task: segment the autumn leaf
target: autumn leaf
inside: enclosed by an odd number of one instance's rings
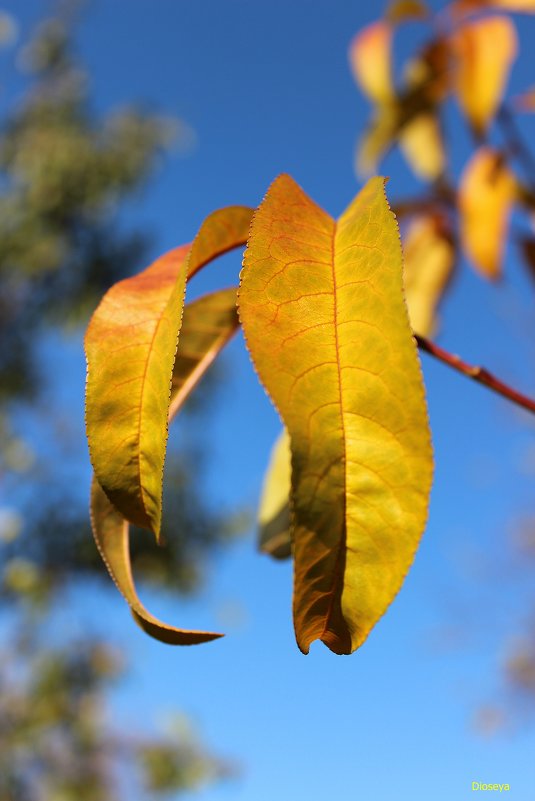
[[[395,143],[399,126],[399,110],[396,105],[393,104],[377,108],[374,117],[358,143],[355,155],[355,170],[357,175],[361,177],[367,177],[375,173],[381,160]]]
[[[174,367],[169,416],[171,421],[193,389],[225,345],[238,329],[239,323],[236,310],[236,289],[220,290],[186,305],[181,334],[181,345]],[[111,503],[93,476],[91,492],[91,518],[94,537],[100,553],[113,580],[130,606],[136,622],[151,636],[165,643],[179,645],[205,642],[223,636],[216,633],[177,629],[160,621],[149,613],[141,603],[137,595],[132,574],[129,547],[129,524]]]
[[[495,279],[500,277],[511,211],[516,195],[516,182],[502,156],[499,152],[484,146],[478,150],[468,163],[461,177],[459,191],[460,232],[462,246],[468,258],[479,272],[487,278]]]
[[[290,441],[287,433],[284,429],[273,446],[263,486],[259,510],[259,547],[261,551],[279,559],[288,558],[291,554],[290,514],[289,505],[289,499],[291,487],[291,460]]]
[[[173,371],[169,412],[170,421],[174,417],[184,402],[222,349],[236,332],[239,326],[236,304],[236,288],[231,288],[206,295],[186,305],[181,330],[179,347]]]
[[[424,3],[419,0],[393,0],[387,8],[385,16],[388,21],[394,25],[411,20],[426,20],[429,16],[429,9]]]
[[[187,645],[209,641],[224,636],[217,633],[177,629],[162,622],[149,613],[141,603],[136,591],[131,570],[129,547],[129,524],[113,506],[93,476],[91,491],[91,500],[90,504],[92,528],[97,546],[109,572],[121,593],[129,605],[135,620],[150,636],[168,644]]]
[[[350,653],[360,646],[397,593],[412,562],[425,523],[432,475],[432,457],[424,394],[416,346],[410,330],[402,288],[402,261],[398,227],[385,199],[383,179],[371,179],[337,223],[319,207],[286,175],[276,180],[255,215],[245,256],[238,299],[239,312],[251,358],[289,433],[292,453],[292,529],[294,548],[294,621],[298,646],[306,654],[313,640],[320,639],[335,653]]]
[[[439,123],[435,114],[428,112],[414,117],[400,132],[399,141],[402,152],[416,175],[425,180],[434,181],[444,172],[446,164],[445,152]]]
[[[517,38],[515,26],[509,18],[504,16],[494,16],[466,23],[451,38],[452,52],[455,58],[455,86],[459,104],[477,133],[484,133],[495,114],[502,100],[508,80],[511,67],[517,53]]]
[[[501,10],[513,13],[535,13],[535,0],[457,0],[457,2],[452,3],[450,8],[454,16],[459,17],[467,14],[479,12],[483,10]]]
[[[417,175],[427,180],[434,180],[442,174],[446,165],[446,160],[439,118],[439,105],[448,93],[450,84],[448,75],[449,49],[445,40],[441,38],[424,48],[418,57],[411,59],[406,66],[400,91],[387,102],[376,103],[372,118],[358,144],[355,159],[355,169],[358,176],[366,177],[375,173],[381,160],[395,144],[399,144],[408,162]]]
[[[353,39],[350,46],[349,55],[350,64],[355,80],[365,94],[373,101],[379,104],[387,103],[395,99],[395,91],[392,79],[391,52],[392,42],[392,26],[387,22],[380,20],[362,29]]]
[[[404,268],[404,284],[411,325],[414,332],[426,337],[433,336],[437,329],[436,310],[451,278],[455,264],[456,253],[451,237],[445,229],[442,220],[433,215],[416,217],[411,221],[403,238]]]
[[[170,385],[181,322],[186,280],[211,259],[245,242],[253,210],[243,207],[230,207],[215,212],[206,219],[192,245],[178,248],[164,255],[142,273],[114,285],[104,297],[92,318],[86,334],[85,342],[88,370],[86,393],[86,425],[91,459],[97,480],[114,506],[126,519],[159,535],[161,516],[162,478],[166,446]]]

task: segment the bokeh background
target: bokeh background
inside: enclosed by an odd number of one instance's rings
[[[356,87],[347,62],[352,35],[382,14],[383,6],[338,0],[208,0],[164,2],[95,0],[82,5],[3,1],[0,19],[0,211],[0,375],[0,552],[2,559],[0,662],[0,798],[4,801],[55,801],[154,798],[340,801],[459,801],[470,798],[472,781],[510,783],[512,799],[533,799],[535,728],[535,500],[535,425],[532,417],[424,355],[423,360],[436,458],[436,474],[428,527],[410,575],[397,599],[359,652],[338,658],[317,643],[305,658],[295,646],[291,618],[291,565],[257,554],[253,519],[269,452],[281,427],[237,337],[171,434],[166,501],[167,550],[158,551],[147,533],[138,532],[133,546],[142,596],[153,612],[178,626],[224,628],[225,639],[195,648],[170,648],[151,640],[138,629],[97,558],[86,519],[90,469],[84,437],[82,329],[105,288],[170,248],[191,240],[205,215],[224,204],[257,205],[275,175],[288,171],[328,212],[338,216],[361,186],[353,167],[355,144],[369,117],[369,104]],[[440,313],[439,341],[450,350],[489,368],[527,393],[535,394],[534,279],[510,244],[503,281],[492,285],[461,262]],[[519,16],[520,51],[509,86],[513,94],[535,84],[535,17]],[[241,255],[234,252],[200,274],[188,290],[189,298],[238,281]],[[396,150],[381,165],[392,201],[419,193],[421,185]],[[446,122],[456,177],[474,147],[456,104],[448,101]],[[421,22],[405,25],[395,56],[401,61],[426,35]],[[526,114],[519,123],[528,143],[535,132],[534,121]]]

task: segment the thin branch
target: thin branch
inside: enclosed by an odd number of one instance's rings
[[[424,337],[413,334],[419,348],[466,376],[508,399],[517,405],[535,414],[535,400],[521,393],[509,386],[482,367],[469,365],[456,355],[450,353]]]

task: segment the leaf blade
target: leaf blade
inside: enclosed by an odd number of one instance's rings
[[[349,54],[350,65],[356,82],[367,96],[373,101],[380,104],[387,103],[395,99],[395,91],[392,78],[392,44],[393,30],[392,25],[385,21],[379,20],[367,26],[355,35],[350,45]]]
[[[241,277],[238,307],[247,345],[260,378],[281,415],[290,435],[292,454],[292,504],[294,548],[294,622],[299,648],[306,654],[312,641],[319,638],[335,653],[350,653],[360,646],[396,594],[413,559],[425,523],[432,470],[432,457],[420,369],[402,295],[401,254],[397,226],[385,200],[383,179],[371,179],[337,224],[287,176],[281,176],[272,186],[254,217]],[[392,330],[388,342],[378,340],[377,313],[384,312]],[[384,361],[392,367],[388,376],[382,378],[376,364]],[[397,312],[394,317],[382,304],[383,291]],[[383,286],[379,290],[373,285],[384,266]],[[379,247],[376,242],[383,227],[385,232]],[[376,536],[382,541],[380,550],[373,541]],[[393,254],[386,260],[384,250]]]
[[[178,629],[163,622],[148,612],[138,597],[132,576],[129,549],[129,524],[113,506],[94,476],[91,488],[91,521],[94,538],[102,558],[110,575],[129,606],[137,623],[155,639],[168,644],[179,645],[192,645],[216,639],[224,635],[217,633]]]
[[[412,328],[414,332],[426,337],[434,337],[437,327],[437,309],[452,277],[455,266],[456,256],[455,248],[451,236],[444,227],[441,219],[431,215],[414,217],[405,232],[403,239],[404,265],[404,278],[405,294]]]
[[[516,57],[518,48],[516,29],[512,21],[506,16],[494,16],[464,24],[454,35],[451,40],[452,50],[455,56],[455,75],[456,91],[459,105],[477,133],[482,134],[486,131],[498,108],[505,92],[512,64]]]
[[[485,278],[495,280],[501,276],[503,257],[511,212],[516,195],[516,183],[514,177],[499,152],[488,147],[482,147],[474,154],[465,168],[460,180],[459,193],[460,233],[462,246],[469,260],[477,271]]]

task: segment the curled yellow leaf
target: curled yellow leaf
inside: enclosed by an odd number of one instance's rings
[[[461,243],[466,255],[478,272],[490,279],[495,279],[500,277],[511,212],[516,195],[516,183],[513,175],[499,152],[484,146],[478,150],[466,166],[460,180],[459,197],[460,227]]]
[[[253,219],[239,290],[239,313],[251,358],[290,435],[292,459],[292,529],[294,553],[294,622],[298,647],[306,654],[312,641],[320,639],[335,653],[350,653],[358,648],[396,595],[412,562],[425,523],[432,472],[432,457],[424,394],[416,346],[411,334],[402,288],[402,260],[398,228],[384,195],[384,179],[372,178],[337,222],[321,209],[286,175],[275,180]]]
[[[230,289],[213,293],[187,305],[185,309],[181,337],[181,348],[174,367],[169,417],[174,417],[192,390],[212,363],[214,359],[237,330],[239,325],[236,309],[236,289]],[[187,645],[210,641],[224,635],[216,633],[180,629],[164,623],[149,613],[141,602],[137,594],[132,574],[129,545],[129,524],[112,504],[93,476],[90,503],[92,529],[97,546],[110,575],[130,607],[135,620],[150,636],[163,642],[175,645]]]
[[[455,60],[454,66],[455,86],[459,104],[475,130],[479,133],[485,132],[500,104],[506,88],[512,63],[516,57],[518,47],[516,29],[510,18],[503,16],[493,16],[466,23],[461,26],[451,39],[452,52]]]
[[[179,629],[162,622],[147,611],[137,595],[131,570],[129,547],[129,524],[111,503],[93,476],[91,491],[91,520],[94,537],[104,562],[117,587],[129,605],[135,620],[150,636],[168,644],[181,645],[190,645],[209,641],[224,636],[218,633]]]
[[[142,273],[115,284],[106,294],[91,319],[85,339],[88,370],[86,390],[86,426],[91,459],[97,480],[113,504],[126,519],[159,535],[161,518],[162,480],[167,438],[169,391],[182,317],[186,280],[211,259],[245,242],[252,213],[251,208],[230,207],[216,212],[206,219],[191,247],[186,245],[164,255]]]

